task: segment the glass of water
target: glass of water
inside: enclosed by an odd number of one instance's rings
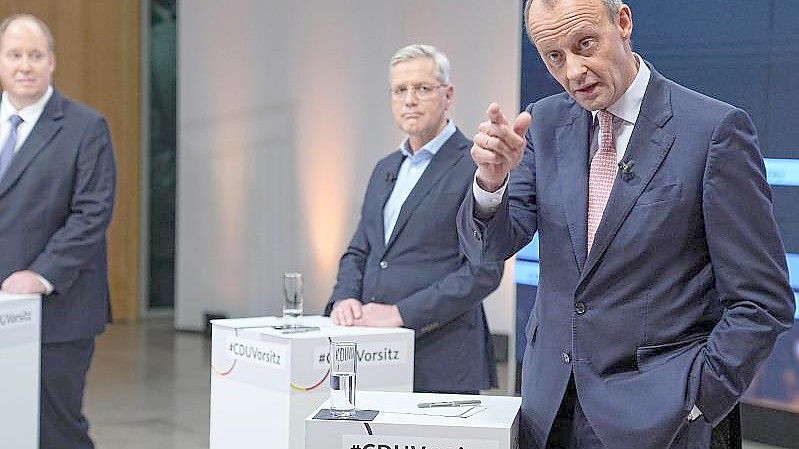
[[[345,418],[354,416],[356,411],[355,399],[356,395],[356,376],[357,346],[355,342],[337,342],[331,341],[330,346],[330,361],[331,365],[330,382],[330,411],[332,416],[341,418]]]
[[[284,296],[283,307],[283,314],[284,324],[289,325],[298,325],[299,318],[301,318],[303,313],[303,283],[301,273],[285,273],[283,276],[283,292]]]

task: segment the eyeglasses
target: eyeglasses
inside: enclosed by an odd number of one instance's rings
[[[409,91],[413,93],[418,100],[425,100],[432,97],[438,88],[447,86],[443,84],[434,85],[421,83],[409,86],[403,85],[396,86],[391,89],[392,98],[396,100],[404,99]]]

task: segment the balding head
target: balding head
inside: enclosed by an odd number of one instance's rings
[[[18,21],[23,21],[28,24],[38,27],[39,31],[44,35],[47,41],[47,45],[48,49],[51,54],[55,53],[54,39],[51,31],[45,22],[33,14],[25,13],[20,13],[6,17],[0,24],[0,43],[2,38],[9,26]]]

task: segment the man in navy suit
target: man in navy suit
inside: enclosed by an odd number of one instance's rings
[[[55,60],[52,34],[44,22],[32,15],[19,14],[0,22],[0,81],[3,90],[0,105],[0,245],[0,276],[2,292],[43,294],[41,389],[40,447],[48,449],[84,449],[93,447],[88,431],[88,424],[81,412],[86,375],[93,352],[95,336],[101,332],[110,316],[106,258],[106,231],[111,217],[115,183],[115,171],[110,135],[104,119],[96,112],[64,97],[51,86]]]
[[[337,281],[326,310],[335,324],[410,328],[416,331],[415,350],[414,390],[421,391],[473,393],[496,386],[495,356],[481,300],[498,286],[502,275],[502,262],[469,263],[460,251],[455,226],[455,218],[476,167],[467,152],[471,144],[446,116],[455,92],[449,80],[449,62],[443,53],[428,45],[411,45],[397,51],[390,63],[390,85],[393,114],[398,127],[408,135],[400,148],[378,162],[368,184],[358,226],[348,248],[341,258]]]
[[[480,124],[471,153],[478,166],[472,188],[458,216],[459,237],[469,259],[475,263],[498,261],[513,255],[539,233],[541,270],[537,298],[526,329],[527,346],[522,367],[522,439],[524,448],[636,449],[709,448],[712,427],[720,422],[736,404],[779,335],[793,322],[794,301],[788,284],[784,250],[773,215],[771,197],[753,123],[744,111],[689,90],[667,79],[631,50],[632,13],[620,0],[530,0],[525,7],[528,33],[550,73],[567,91],[535,102],[509,124],[495,103],[488,107],[488,120]]]

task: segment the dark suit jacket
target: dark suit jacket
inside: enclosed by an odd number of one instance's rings
[[[41,275],[53,284],[55,292],[43,298],[42,341],[48,343],[90,338],[102,331],[110,316],[106,255],[106,231],[111,217],[115,183],[115,172],[111,140],[105,120],[96,112],[80,104],[73,102],[54,91],[36,125],[16,155],[0,183],[0,280],[17,270],[29,269]]]
[[[533,447],[543,447],[570,376],[574,375],[580,404],[595,431],[607,448],[664,449],[685,423],[688,413],[696,403],[711,424],[719,423],[744,392],[761,362],[769,353],[778,334],[792,324],[794,301],[788,284],[784,251],[773,215],[770,190],[752,122],[745,112],[672,83],[653,70],[624,159],[636,161],[631,175],[617,177],[590,254],[586,256],[587,173],[591,115],[564,93],[546,98],[528,107],[534,119],[526,137],[529,145],[521,165],[511,173],[508,194],[494,217],[485,223],[473,219],[473,195],[467,196],[459,216],[459,233],[464,250],[474,263],[502,260],[527,244],[537,229],[540,235],[540,278],[536,303],[529,319],[522,378],[522,425]]]
[[[434,157],[403,205],[389,243],[384,245],[383,207],[392,190],[403,156],[398,150],[377,163],[369,182],[362,207],[360,222],[349,246],[341,259],[337,281],[327,308],[328,315],[334,301],[346,298],[358,298],[364,303],[375,302],[397,305],[406,327],[416,330],[414,385],[416,389],[439,391],[456,391],[484,389],[496,385],[495,359],[482,304],[482,299],[497,287],[501,279],[503,267],[501,263],[474,264],[468,262],[460,251],[455,228],[456,213],[472,181],[475,167],[469,155],[470,141],[457,130]]]

